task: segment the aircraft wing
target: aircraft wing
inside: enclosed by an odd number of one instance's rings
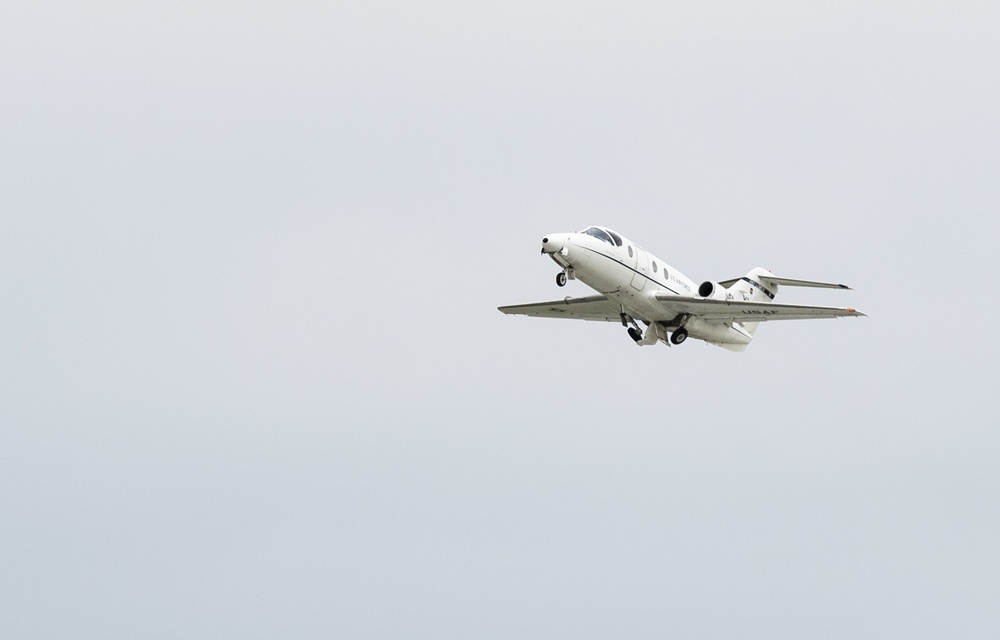
[[[764,321],[865,316],[867,314],[848,308],[731,300],[719,300],[658,293],[655,298],[665,309],[677,314],[689,314],[710,322],[727,322],[731,321],[746,322],[759,322]]]
[[[569,318],[596,321],[621,322],[621,306],[602,296],[598,295],[579,298],[568,297],[562,300],[499,307],[498,309],[505,314],[555,318]]]

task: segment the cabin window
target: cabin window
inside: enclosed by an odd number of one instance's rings
[[[634,257],[633,250],[631,246],[629,246],[628,249],[629,257]]]
[[[658,272],[657,271],[657,265],[654,260],[653,262],[652,260],[652,268],[654,273]]]

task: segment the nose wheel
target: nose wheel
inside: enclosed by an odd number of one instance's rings
[[[556,278],[556,284],[561,287],[565,286],[567,282],[567,275],[564,271],[557,273]]]

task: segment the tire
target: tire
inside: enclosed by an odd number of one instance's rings
[[[671,334],[670,339],[671,343],[675,345],[679,345],[687,339],[688,335],[688,331],[682,327],[676,330]]]
[[[559,272],[556,276],[556,284],[561,287],[565,286],[567,282],[567,276],[565,272]]]

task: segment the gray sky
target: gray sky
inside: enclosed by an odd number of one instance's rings
[[[13,2],[0,9],[0,546],[0,625],[4,637],[197,638],[607,638],[996,638],[1000,632],[1000,486],[995,328],[1000,148],[1000,7],[995,3],[546,3]],[[743,355],[700,344],[637,349],[619,326],[504,317],[495,306],[587,293],[580,282],[556,289],[553,263],[537,254],[541,236],[593,224],[619,230],[695,280],[730,278],[762,265],[783,276],[846,281],[853,292],[784,290],[779,300],[855,306],[871,318],[764,325]]]

